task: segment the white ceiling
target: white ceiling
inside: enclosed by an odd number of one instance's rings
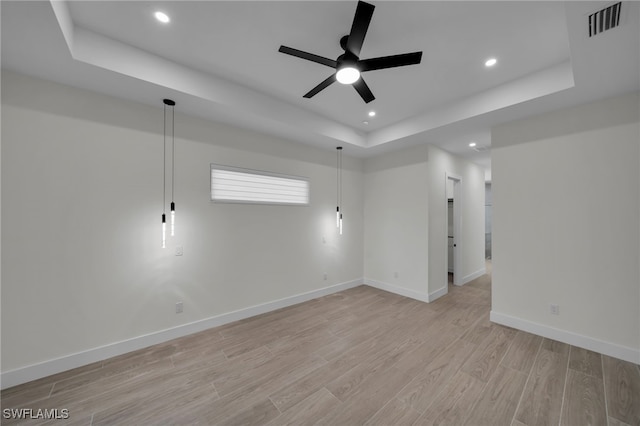
[[[489,148],[491,125],[640,88],[640,4],[624,2],[621,26],[590,39],[587,35],[587,15],[612,2],[501,2],[371,1],[376,7],[361,53],[363,59],[422,50],[424,55],[420,65],[368,72],[362,74],[377,99],[366,105],[353,88],[335,83],[310,100],[301,96],[333,72],[330,68],[277,52],[281,44],[334,59],[342,53],[338,39],[349,32],[357,1],[90,1],[20,2],[2,1],[2,67],[35,76],[161,107],[161,99],[169,97],[177,101],[176,111],[230,123],[330,149],[342,144],[348,154],[365,157],[419,143],[432,143],[490,169],[490,149],[479,153],[467,147],[470,140]],[[170,24],[160,24],[152,15],[158,9],[171,16]],[[498,65],[489,69],[483,65],[488,57],[497,57]],[[366,115],[371,109],[378,113],[373,119]]]

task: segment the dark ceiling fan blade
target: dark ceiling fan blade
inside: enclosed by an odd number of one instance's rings
[[[346,50],[359,58],[360,53],[373,13],[375,6],[359,0],[356,10],[351,30],[346,43]]]
[[[336,76],[337,75],[333,74],[330,76],[311,90],[302,97],[306,98],[310,98],[314,96],[318,93],[323,90],[327,87],[332,84],[336,81]]]
[[[283,53],[297,57],[307,60],[325,65],[333,68],[337,68],[337,62],[334,60],[313,54],[296,49],[285,46],[282,45],[279,49],[279,52]]]
[[[365,82],[361,76],[356,82],[352,84],[353,86],[363,99],[366,104],[374,100],[375,98],[373,94],[368,86]]]
[[[421,62],[422,52],[414,52],[410,53],[374,58],[363,60],[358,62],[358,66],[361,72],[410,65],[418,64]]]

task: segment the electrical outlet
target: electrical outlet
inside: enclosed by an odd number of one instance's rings
[[[183,311],[183,302],[177,302],[175,306],[175,310],[176,314],[182,313]]]
[[[559,305],[555,304],[550,304],[550,313],[554,315],[559,315]]]
[[[183,256],[183,247],[181,246],[176,246],[175,249],[175,256]]]

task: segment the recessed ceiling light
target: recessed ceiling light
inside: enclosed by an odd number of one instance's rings
[[[491,67],[495,65],[497,63],[497,59],[495,58],[490,58],[485,62],[485,66],[487,67]]]
[[[470,144],[469,142],[469,147],[474,147],[476,146],[476,142],[471,142]]]
[[[159,21],[163,23],[168,23],[170,20],[169,16],[163,12],[159,11],[156,11],[154,14],[155,18]]]
[[[374,111],[369,111],[368,114],[370,117],[374,117],[376,114],[376,112]]]
[[[370,123],[367,121],[363,121],[363,124],[367,125]]]

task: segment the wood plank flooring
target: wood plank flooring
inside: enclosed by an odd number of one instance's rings
[[[68,409],[68,420],[2,420],[2,424],[140,425],[173,424],[266,425],[447,425],[494,426],[582,425],[640,426],[640,366],[489,322],[491,280],[490,273],[462,287],[450,287],[449,294],[431,305],[363,286],[175,340],[1,391],[2,409]]]

